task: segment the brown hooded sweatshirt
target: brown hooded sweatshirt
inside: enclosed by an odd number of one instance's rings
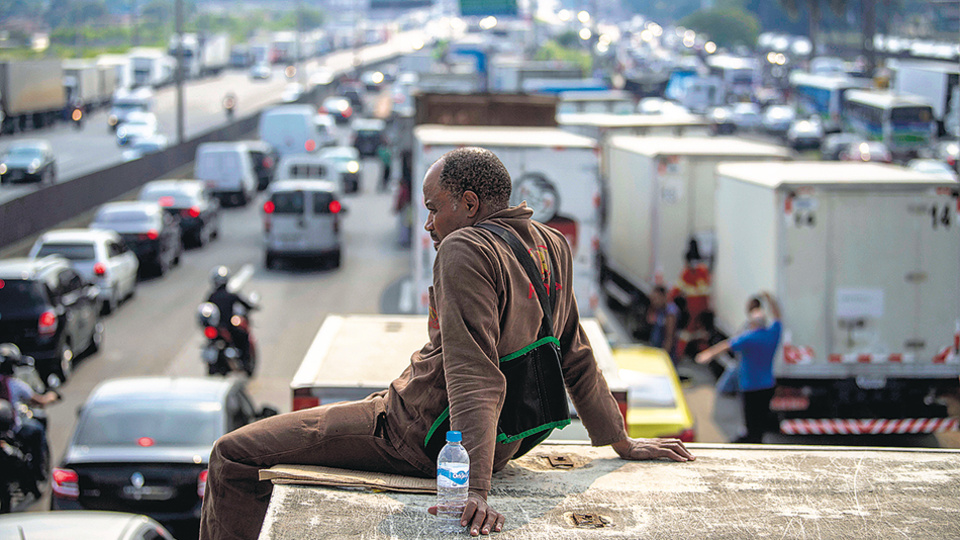
[[[424,439],[436,419],[449,405],[451,429],[461,431],[470,459],[470,490],[486,495],[489,490],[493,471],[501,469],[515,454],[521,441],[504,444],[496,441],[498,420],[505,395],[505,380],[498,366],[498,359],[537,341],[543,313],[526,273],[507,244],[493,233],[476,227],[465,227],[446,236],[439,246],[433,270],[433,286],[429,290],[430,311],[428,329],[430,342],[412,356],[410,364],[385,392],[388,436],[403,457],[426,474],[435,474],[436,465],[424,450]],[[570,396],[595,446],[609,445],[626,437],[623,419],[594,358],[588,339],[581,327],[573,287],[572,254],[564,237],[556,230],[531,220],[532,211],[523,204],[494,213],[484,220],[515,232],[526,246],[545,275],[549,272],[535,255],[545,253],[559,274],[560,287],[553,314],[553,330],[561,345],[563,375]]]

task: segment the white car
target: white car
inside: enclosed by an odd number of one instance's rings
[[[155,115],[152,113],[133,112],[128,114],[126,120],[116,129],[117,141],[120,146],[125,146],[138,139],[151,138],[159,134],[159,124]]]
[[[318,154],[320,158],[329,161],[335,172],[339,177],[341,184],[341,188],[344,193],[353,193],[359,191],[362,166],[361,158],[357,148],[350,146],[334,146],[322,149]]]
[[[731,108],[731,119],[738,129],[746,130],[759,128],[762,122],[760,107],[753,103],[745,102],[734,104]]]
[[[281,101],[285,103],[293,103],[298,101],[302,97],[304,90],[303,85],[296,83],[288,83],[285,87],[281,94]]]
[[[789,146],[795,149],[816,148],[820,147],[824,136],[824,131],[822,125],[818,122],[810,120],[797,120],[792,123],[787,131],[786,136],[787,142]]]
[[[935,159],[912,159],[907,164],[908,168],[915,171],[933,175],[943,176],[955,181],[958,179],[957,173],[945,162]]]
[[[250,74],[251,79],[258,80],[269,80],[272,76],[272,69],[270,65],[266,63],[258,63],[251,67]]]
[[[72,267],[88,282],[97,285],[104,313],[110,313],[124,300],[134,295],[136,286],[139,266],[137,256],[124,243],[118,234],[112,231],[88,229],[60,229],[47,232],[38,238],[30,251],[29,256],[36,259],[52,255],[59,255],[70,261]]]
[[[796,119],[796,114],[792,107],[784,105],[771,105],[764,110],[762,118],[762,124],[764,129],[769,132],[782,135],[786,133]]]

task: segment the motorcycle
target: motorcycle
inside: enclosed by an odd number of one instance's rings
[[[77,106],[72,109],[70,118],[75,129],[82,130],[82,125],[84,113],[81,107]]]
[[[14,432],[15,421],[13,416],[18,415],[22,421],[32,418],[40,422],[47,430],[47,415],[44,409],[31,407],[25,404],[19,404],[15,407],[5,400],[0,400],[0,514],[13,512],[15,506],[31,495],[35,501],[42,497],[41,488],[49,478],[50,470],[50,455],[49,446],[45,444],[40,456],[35,456],[30,453],[27,446]],[[26,356],[16,368],[13,376],[25,382],[37,393],[54,390],[61,384],[57,375],[51,375],[45,385],[36,370],[32,358]],[[39,467],[35,467],[35,460],[39,460]]]
[[[227,94],[222,101],[222,105],[226,113],[228,120],[232,121],[234,118],[236,106],[236,97],[232,94]]]
[[[207,365],[208,374],[225,376],[231,372],[243,372],[252,377],[257,364],[256,341],[250,330],[250,320],[246,309],[239,305],[234,307],[234,312],[228,321],[229,325],[238,329],[246,334],[249,342],[248,354],[244,355],[241,349],[234,343],[233,334],[228,326],[220,324],[221,314],[217,306],[207,301],[198,307],[198,319],[207,341],[201,352],[201,357]],[[255,293],[251,297],[251,301],[255,306],[257,302]]]

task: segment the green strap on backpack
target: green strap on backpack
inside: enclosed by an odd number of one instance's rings
[[[498,423],[497,442],[505,444],[520,440],[521,444],[515,457],[521,456],[547,438],[554,428],[562,428],[571,423],[561,365],[560,342],[553,334],[552,313],[555,302],[555,295],[550,295],[543,283],[543,277],[522,242],[513,234],[501,227],[490,223],[481,223],[476,226],[489,231],[501,238],[509,245],[526,272],[537,295],[543,314],[538,338],[534,343],[499,359],[499,366],[507,381],[506,394]],[[448,406],[432,425],[424,440],[425,449],[430,456],[437,456],[444,443],[444,436],[450,426]],[[555,279],[554,267],[551,260],[549,277]]]

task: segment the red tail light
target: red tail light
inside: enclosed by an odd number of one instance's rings
[[[159,238],[159,232],[154,229],[150,229],[146,234],[147,239],[151,240],[155,240]]]
[[[263,209],[264,213],[268,214],[272,214],[275,210],[275,205],[272,201],[268,201],[264,203]]]
[[[311,139],[306,141],[305,145],[304,145],[307,152],[313,152],[316,148],[316,142]]]
[[[340,202],[335,200],[330,202],[328,207],[330,212],[334,214],[336,214],[340,212],[342,208],[341,203],[338,203]]]
[[[46,311],[40,315],[38,322],[38,332],[41,336],[48,337],[52,335],[56,332],[58,319],[56,313],[52,311]]]
[[[204,335],[209,339],[215,339],[219,335],[219,331],[216,327],[208,326],[204,330]]]
[[[328,111],[326,107],[324,106],[322,106],[318,108],[318,112],[322,114],[326,114]]]
[[[352,108],[348,107],[342,111],[342,116],[345,118],[349,118],[352,114]]]
[[[208,470],[205,469],[199,473],[198,478],[197,489],[197,493],[200,498],[204,498],[206,484],[208,476]]]
[[[102,263],[99,262],[94,265],[93,271],[94,270],[95,275],[103,277],[106,273],[106,266]]]
[[[269,157],[265,157],[262,162],[263,167],[268,169],[273,167],[274,163],[273,159]]]
[[[148,437],[141,437],[137,439],[137,444],[142,447],[150,447],[154,446],[155,442],[154,438]]]
[[[52,472],[51,479],[51,486],[54,497],[65,499],[76,500],[79,496],[79,476],[74,470],[54,468]]]
[[[318,397],[310,396],[298,397],[296,395],[293,399],[293,411],[296,411],[309,408],[316,407],[320,405],[320,401]]]
[[[0,289],[3,289],[5,285],[5,283],[1,278],[0,280]]]
[[[194,206],[189,209],[188,212],[189,217],[194,218],[198,218],[200,215],[200,211],[199,207]]]

